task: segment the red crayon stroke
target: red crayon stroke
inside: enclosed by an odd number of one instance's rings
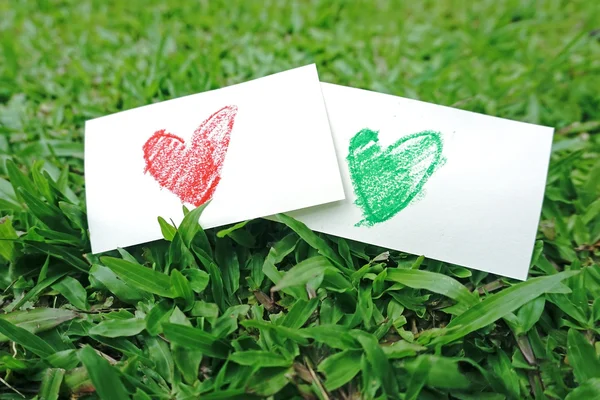
[[[194,132],[190,142],[187,146],[182,138],[170,133],[166,133],[164,129],[156,131],[146,142],[143,146],[145,165],[145,173],[149,173],[159,184],[179,197],[184,202],[199,206],[211,198],[220,180],[220,173],[229,144],[232,129],[237,111],[237,106],[226,106],[213,114],[201,124]]]

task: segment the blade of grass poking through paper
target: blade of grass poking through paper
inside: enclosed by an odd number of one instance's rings
[[[43,340],[25,329],[19,327],[3,319],[0,319],[0,333],[10,340],[20,345],[29,350],[33,353],[43,358],[47,357],[55,353],[55,350]]]
[[[126,400],[130,398],[129,394],[122,382],[118,370],[114,367],[110,365],[108,361],[98,354],[95,350],[88,346],[84,346],[80,351],[79,358],[86,369],[98,396],[103,400]]]
[[[184,244],[188,248],[190,248],[191,242],[195,239],[202,249],[212,256],[212,251],[205,233],[199,223],[199,219],[203,211],[211,203],[209,201],[205,203],[186,214],[183,219],[177,230],[180,234]]]
[[[101,262],[114,272],[120,278],[128,284],[138,289],[164,297],[171,298],[175,297],[171,288],[171,283],[170,278],[166,275],[136,263],[112,257],[105,256],[100,258]]]
[[[479,302],[478,298],[459,282],[451,277],[438,273],[414,269],[387,268],[387,273],[386,280],[399,283],[414,289],[423,289],[446,296],[457,302],[460,306],[459,310],[455,309],[457,314],[475,305]]]
[[[277,221],[283,223],[295,232],[306,242],[315,249],[322,255],[327,258],[337,267],[348,272],[350,272],[344,265],[344,261],[327,243],[327,242],[312,231],[303,223],[292,218],[284,214],[278,214],[273,218]]]
[[[498,293],[489,296],[454,319],[447,325],[448,333],[442,336],[436,338],[430,343],[433,345],[441,345],[449,343],[461,338],[474,331],[484,327],[493,323],[507,314],[512,312],[532,300],[556,287],[561,281],[579,273],[579,271],[566,271],[555,275],[533,278],[525,282],[517,284]]]

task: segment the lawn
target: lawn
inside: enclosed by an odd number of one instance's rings
[[[8,1],[0,2],[0,303],[0,398],[202,399],[597,399],[600,395],[600,8],[595,1],[480,1],[466,7],[454,2],[338,1]],[[241,82],[315,61],[323,81],[373,90],[556,128],[543,210],[529,280],[522,283],[465,268],[319,234],[282,215],[281,223],[257,220],[244,225],[203,231],[195,221],[202,209],[191,210],[177,229],[164,226],[164,240],[95,256],[90,253],[85,211],[82,138],[85,120],[126,109]],[[262,189],[265,177],[256,176],[256,190]],[[307,271],[320,271],[307,280]]]

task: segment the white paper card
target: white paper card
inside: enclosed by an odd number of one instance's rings
[[[87,208],[92,250],[96,253],[163,238],[156,217],[161,216],[178,224],[183,217],[182,202],[190,209],[213,198],[199,221],[204,229],[343,199],[344,193],[315,65],[309,65],[233,86],[142,107],[87,121],[85,128],[85,169]]]
[[[288,214],[304,223],[314,230],[514,278],[526,280],[540,215],[551,148],[553,129],[479,114],[383,94],[329,84],[321,84],[346,194],[345,200]]]

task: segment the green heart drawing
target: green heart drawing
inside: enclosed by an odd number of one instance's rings
[[[378,131],[367,129],[361,129],[350,141],[347,160],[354,189],[357,199],[355,203],[362,209],[364,218],[355,226],[371,226],[388,220],[404,209],[423,191],[423,187],[431,176],[444,161],[442,154],[443,144],[440,132],[430,131],[423,131],[402,137],[383,151],[379,144]]]

